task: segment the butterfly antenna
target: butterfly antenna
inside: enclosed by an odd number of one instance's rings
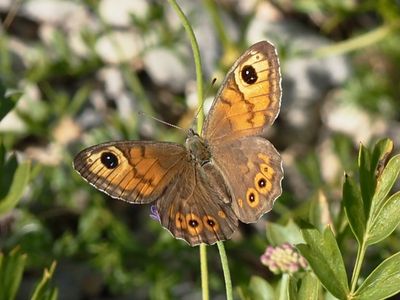
[[[149,115],[142,111],[139,111],[138,113],[139,115],[148,117],[163,124],[167,125],[180,130],[185,132],[186,131],[182,128],[178,126],[167,122],[153,116]]]

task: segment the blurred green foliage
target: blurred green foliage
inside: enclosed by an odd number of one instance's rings
[[[60,290],[71,292],[74,297],[97,299],[105,295],[118,299],[124,296],[140,299],[175,299],[200,292],[198,251],[177,240],[148,217],[150,208],[114,201],[96,191],[76,174],[71,167],[72,157],[84,147],[109,140],[149,138],[182,142],[183,136],[158,124],[147,134],[140,133],[137,114],[122,120],[114,102],[99,110],[89,99],[92,91],[100,87],[95,74],[106,65],[93,48],[100,34],[83,29],[82,36],[90,52],[85,58],[74,54],[62,30],[57,28],[48,44],[36,38],[28,44],[36,53],[24,67],[17,68],[9,48],[16,33],[5,28],[0,37],[0,122],[12,112],[24,123],[24,130],[0,131],[0,295],[0,299],[24,299],[25,294],[34,299],[65,299]],[[288,286],[289,299],[310,295],[315,299],[334,299],[326,290],[340,299],[352,289],[348,270],[353,270],[358,244],[374,248],[364,258],[361,273],[364,283],[353,289],[355,299],[376,299],[391,295],[398,290],[390,290],[384,282],[384,274],[397,275],[398,255],[400,244],[398,228],[398,192],[388,197],[398,175],[398,155],[385,162],[389,140],[384,140],[374,149],[362,145],[357,162],[357,141],[343,133],[331,132],[329,137],[333,153],[348,176],[337,175],[334,180],[326,181],[321,170],[321,158],[314,145],[306,145],[293,164],[298,178],[306,183],[305,194],[284,183],[284,193],[275,205],[270,217],[274,222],[261,227],[244,226],[234,240],[225,243],[237,297],[244,299],[275,299],[283,282]],[[340,100],[366,111],[373,116],[378,115],[390,124],[400,120],[400,63],[399,4],[395,1],[313,1],[301,0],[289,5],[284,1],[274,1],[285,17],[294,17],[336,42],[329,51],[346,53],[353,72],[350,79],[338,89]],[[274,275],[261,265],[259,257],[268,245],[278,245],[284,242],[300,244],[305,241],[308,245],[298,247],[309,260],[312,269],[292,277]],[[117,66],[122,70],[124,83],[138,100],[137,108],[152,116],[163,113],[163,109],[152,99],[165,94],[153,92],[166,88],[154,86],[143,72],[136,72],[132,64],[124,63]],[[170,28],[165,21],[166,3],[155,1],[146,20],[132,18],[132,26],[143,34],[156,28],[162,45],[171,47],[184,41],[183,29]],[[224,295],[224,285],[216,247],[209,247],[210,288],[213,295]],[[225,57],[221,57],[221,68],[244,47],[246,26],[240,26],[239,41],[233,41],[228,33],[220,32]],[[354,45],[353,39],[383,28],[390,28],[380,39]],[[167,93],[176,110],[188,110],[182,94]],[[219,9],[213,20],[223,13],[236,15],[229,4],[215,6],[207,4],[205,10]],[[94,126],[86,126],[82,120],[89,106],[100,121]],[[84,6],[97,13],[97,1],[83,1]],[[382,293],[378,295],[367,286],[372,282],[378,284]],[[280,49],[283,67],[291,51]],[[327,258],[324,262],[313,262],[312,251],[319,252],[313,256]],[[37,102],[30,93],[32,86],[40,92]],[[114,30],[100,21],[101,33]],[[316,250],[325,244],[329,258]],[[243,18],[247,25],[255,11]],[[26,107],[17,106],[22,95]],[[375,178],[387,178],[378,186]],[[313,225],[305,230],[304,220]],[[285,181],[296,175],[288,172]],[[178,120],[188,117],[182,112]],[[224,26],[214,25],[222,31]],[[327,268],[333,272],[324,274]]]

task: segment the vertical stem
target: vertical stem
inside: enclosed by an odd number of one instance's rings
[[[203,107],[203,78],[201,64],[201,59],[200,54],[199,47],[192,28],[188,20],[183,12],[175,0],[168,0],[170,4],[174,9],[179,17],[188,35],[190,40],[193,53],[196,71],[196,75],[198,103],[197,132],[201,134],[204,118]],[[201,277],[202,283],[202,300],[209,300],[208,274],[207,261],[207,253],[205,244],[200,244],[199,248],[200,254]]]
[[[209,300],[209,296],[208,277],[207,256],[207,249],[205,244],[200,244],[199,248],[200,250],[200,260],[201,274],[202,294],[202,300]]]
[[[196,71],[197,93],[199,113],[198,112],[197,130],[200,135],[201,133],[204,119],[204,115],[202,107],[203,107],[203,79],[201,65],[201,59],[198,44],[195,37],[193,30],[191,27],[189,22],[175,0],[168,0],[171,5],[175,10],[179,17],[188,35],[190,40],[194,58]]]
[[[229,37],[229,36],[226,31],[226,28],[222,21],[222,19],[219,15],[217,6],[215,0],[203,0],[204,3],[211,17],[216,31],[225,49],[232,47],[232,42]]]
[[[227,258],[223,242],[219,241],[218,240],[217,244],[220,255],[221,262],[224,275],[225,283],[226,295],[226,299],[228,300],[232,300],[233,298],[232,289],[232,285],[231,280],[229,267]]]
[[[361,269],[362,263],[365,255],[366,249],[366,247],[365,238],[364,238],[362,243],[359,247],[357,253],[357,255],[354,270],[352,275],[351,284],[351,293],[354,293],[356,289],[357,285],[357,283]]]
[[[289,278],[289,274],[283,272],[280,286],[279,299],[280,300],[284,300],[288,299],[288,290]]]

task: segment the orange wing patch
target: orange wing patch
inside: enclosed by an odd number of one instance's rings
[[[174,176],[186,152],[183,147],[174,145],[169,143],[123,142],[116,142],[103,144],[86,149],[77,155],[74,161],[74,167],[86,180],[100,190],[115,198],[135,203],[147,203],[151,202],[160,195],[165,187]]]
[[[278,113],[280,108],[280,98],[281,94],[279,61],[274,48],[271,44],[265,42],[261,42],[252,47],[237,61],[227,77],[221,88],[210,112],[209,118],[205,127],[205,135],[208,140],[215,141],[221,139],[237,138],[241,136],[254,135],[262,132],[263,128],[267,125],[272,124]]]

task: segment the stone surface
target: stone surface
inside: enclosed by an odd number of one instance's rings
[[[85,10],[84,6],[77,3],[73,1],[53,0],[36,0],[34,1],[24,1],[21,6],[21,11],[26,17],[30,18],[39,22],[49,23],[61,25],[66,24],[76,24],[75,20],[79,19],[85,14]]]
[[[103,20],[107,23],[111,25],[125,27],[132,25],[132,17],[137,18],[141,20],[145,20],[149,12],[150,6],[149,2],[144,0],[102,0],[99,4],[99,13]]]
[[[156,84],[169,87],[175,91],[183,91],[188,81],[194,74],[190,65],[184,62],[182,58],[178,57],[178,54],[171,49],[163,47],[150,49],[144,54],[143,59],[144,65],[146,70],[149,74]]]
[[[117,31],[113,31],[100,37],[97,41],[95,47],[96,52],[101,58],[105,62],[111,64],[116,64],[130,61],[137,57],[143,49],[143,45],[142,40],[139,34],[134,31],[124,31],[121,30]]]

